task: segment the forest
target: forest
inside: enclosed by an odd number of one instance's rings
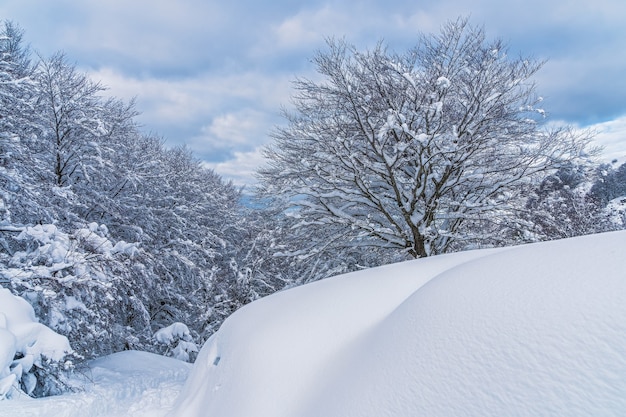
[[[285,112],[284,124],[275,128],[254,190],[242,190],[218,175],[184,147],[168,147],[164,138],[143,132],[136,120],[139,110],[134,103],[110,97],[105,87],[80,71],[62,51],[46,58],[31,51],[18,24],[3,20],[0,29],[0,285],[30,303],[39,322],[68,339],[73,351],[60,361],[40,357],[28,366],[22,360],[26,353],[18,349],[8,370],[0,369],[0,379],[15,373],[24,391],[36,397],[63,392],[65,376],[87,360],[125,350],[142,350],[193,361],[198,349],[230,314],[249,302],[278,291],[343,273],[395,262],[470,249],[507,246],[623,229],[626,223],[626,165],[601,161],[599,150],[593,148],[593,133],[570,127],[549,128],[533,80],[543,63],[507,55],[505,43],[485,39],[484,32],[462,19],[449,23],[439,34],[420,37],[414,49],[398,54],[380,44],[372,50],[361,51],[343,41],[332,40],[312,60],[322,81],[299,79],[294,82],[294,108]]]

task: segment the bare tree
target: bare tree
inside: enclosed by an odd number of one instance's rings
[[[86,75],[78,72],[74,66],[69,64],[62,53],[58,53],[49,59],[41,59],[38,66],[37,79],[41,93],[39,101],[42,135],[45,139],[51,159],[55,185],[61,187],[70,185],[78,181],[84,181],[88,176],[86,159],[93,158],[98,152],[97,147],[99,138],[106,135],[106,128],[101,116],[104,101],[98,94],[105,90],[100,84],[92,82]]]
[[[265,151],[270,164],[259,172],[263,194],[282,197],[292,207],[288,213],[300,219],[299,227],[341,226],[337,245],[374,246],[404,251],[413,257],[422,257],[458,249],[486,238],[487,224],[513,218],[522,186],[559,167],[562,161],[580,157],[589,140],[588,135],[579,135],[570,129],[546,130],[541,127],[544,111],[536,107],[541,99],[535,96],[532,78],[544,63],[529,59],[508,57],[506,46],[500,41],[487,42],[483,29],[472,27],[464,18],[444,25],[439,35],[421,36],[416,46],[403,55],[389,53],[381,43],[374,50],[361,52],[341,41],[328,41],[328,51],[318,53],[313,60],[323,81],[300,79],[295,82],[294,112],[285,114],[289,124],[274,131],[274,144]]]

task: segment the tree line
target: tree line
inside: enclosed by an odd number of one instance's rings
[[[206,167],[185,148],[167,148],[161,138],[140,132],[134,103],[103,96],[104,87],[79,71],[62,52],[46,58],[32,53],[23,40],[23,32],[15,23],[4,21],[0,33],[0,278],[2,285],[31,302],[40,321],[71,340],[75,363],[125,349],[170,353],[175,346],[161,344],[154,333],[175,323],[186,323],[195,342],[204,342],[234,310],[255,299],[286,288],[342,273],[394,262],[455,251],[537,241],[624,228],[626,168],[597,163],[590,145],[593,135],[570,128],[546,129],[544,110],[532,79],[543,63],[527,58],[510,58],[504,42],[486,40],[483,30],[460,18],[447,24],[439,34],[421,36],[414,48],[400,55],[380,44],[372,50],[360,51],[343,41],[332,41],[312,59],[322,80],[295,80],[294,110],[285,113],[286,124],[273,130],[273,144],[266,149],[267,165],[259,170],[255,204],[242,204],[242,191]],[[43,395],[54,391],[53,377],[61,371],[33,370],[42,382],[34,394]]]

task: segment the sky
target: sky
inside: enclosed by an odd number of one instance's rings
[[[395,0],[311,1],[275,0],[266,3],[253,0],[53,0],[1,0],[0,19],[16,22],[25,32],[25,39],[34,51],[45,57],[63,50],[69,61],[107,87],[107,94],[123,99],[135,98],[140,115],[137,120],[145,131],[162,137],[169,146],[186,145],[199,158],[225,178],[241,185],[253,183],[253,172],[263,163],[262,148],[271,142],[271,129],[285,123],[280,110],[290,107],[293,81],[296,77],[314,77],[316,72],[311,60],[316,51],[323,50],[328,37],[342,38],[361,49],[374,47],[382,39],[392,51],[402,52],[414,46],[420,33],[437,33],[442,25],[459,17],[469,17],[471,25],[484,26],[488,39],[500,38],[509,45],[509,53],[548,61],[534,79],[551,121],[596,129],[598,143],[605,146],[605,157],[609,159],[626,155],[626,3],[622,0],[508,0]]]

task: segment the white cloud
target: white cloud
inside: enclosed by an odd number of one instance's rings
[[[273,28],[273,33],[278,44],[284,48],[301,48],[307,45],[317,44],[322,42],[325,36],[329,36],[339,27],[346,23],[342,15],[328,6],[322,8],[317,10],[305,10],[300,12],[293,16],[289,16],[279,24]]]
[[[107,93],[119,98],[128,99],[136,97],[138,102],[138,107],[143,115],[139,118],[157,126],[167,123],[188,123],[200,114],[210,111],[211,103],[208,98],[209,90],[205,79],[198,78],[175,80],[152,78],[142,78],[134,76],[128,76],[112,68],[103,68],[97,71],[90,72],[90,77],[108,87]]]
[[[597,132],[595,139],[595,143],[604,147],[604,151],[602,155],[604,160],[609,161],[614,159],[623,160],[626,156],[626,115],[616,119],[596,124],[588,127]]]
[[[205,73],[195,77],[171,80],[167,79],[129,77],[111,68],[104,68],[90,73],[92,79],[101,81],[105,85],[109,87],[108,94],[125,99],[137,97],[137,107],[141,114],[138,119],[141,123],[157,133],[166,134],[165,139],[174,144],[184,142],[199,154],[206,153],[215,148],[240,150],[249,149],[265,141],[270,126],[277,121],[281,106],[288,106],[291,90],[290,78],[283,74],[267,74],[251,72],[239,73],[230,73],[225,75]],[[185,137],[168,137],[167,134],[175,131],[187,132]]]
[[[109,0],[96,2],[74,2],[74,14],[81,17],[83,21],[63,26],[58,32],[59,42],[64,48],[83,52],[89,54],[96,50],[109,53],[108,60],[114,56],[145,66],[171,65],[175,61],[188,62],[198,55],[198,50],[205,38],[219,34],[224,22],[224,13],[218,9],[218,3],[193,0],[177,1],[155,0]],[[92,56],[92,60],[98,59]]]
[[[251,187],[256,183],[255,172],[267,162],[262,153],[263,147],[257,147],[256,149],[246,152],[235,152],[233,158],[221,162],[215,163],[204,162],[203,165],[213,170],[227,180],[232,180],[236,186]]]
[[[205,137],[216,147],[227,147],[235,144],[239,145],[249,143],[251,137],[260,133],[259,131],[263,123],[263,113],[249,109],[237,112],[224,114],[218,116],[213,119],[210,125],[202,128]]]
[[[289,50],[312,51],[323,44],[326,38],[333,37],[345,37],[349,43],[359,43],[366,37],[370,47],[382,38],[393,26],[380,10],[368,7],[365,3],[352,3],[346,7],[336,4],[331,5],[326,4],[316,9],[302,9],[297,13],[286,17],[272,27],[271,32],[273,36],[267,40],[273,44],[270,50],[278,48]],[[266,45],[261,48],[267,50]]]
[[[212,161],[225,155],[238,155],[249,152],[254,149],[265,144],[269,141],[269,132],[278,121],[261,112],[251,108],[245,108],[234,112],[217,115],[209,125],[203,127],[198,135],[193,136],[187,143],[188,147],[196,154],[208,161]]]
[[[399,13],[394,15],[394,23],[400,30],[412,33],[416,32],[429,33],[434,33],[438,31],[441,25],[446,20],[442,16],[438,16],[434,13],[429,13],[422,9],[420,9],[412,13],[406,14]],[[448,18],[453,18],[453,16],[448,16]]]
[[[256,103],[262,106],[278,107],[287,101],[291,91],[290,78],[284,74],[276,73],[264,73],[251,71],[241,72],[231,72],[224,74],[207,72],[189,77],[172,79],[164,78],[133,76],[126,75],[113,68],[103,68],[88,73],[93,80],[100,81],[106,86],[110,87],[109,93],[117,97],[128,98],[136,96],[141,100],[150,101],[160,101],[178,112],[175,116],[184,118],[207,109],[221,108],[233,100],[242,100]],[[159,116],[168,116],[166,112]],[[193,108],[187,108],[191,104]]]

